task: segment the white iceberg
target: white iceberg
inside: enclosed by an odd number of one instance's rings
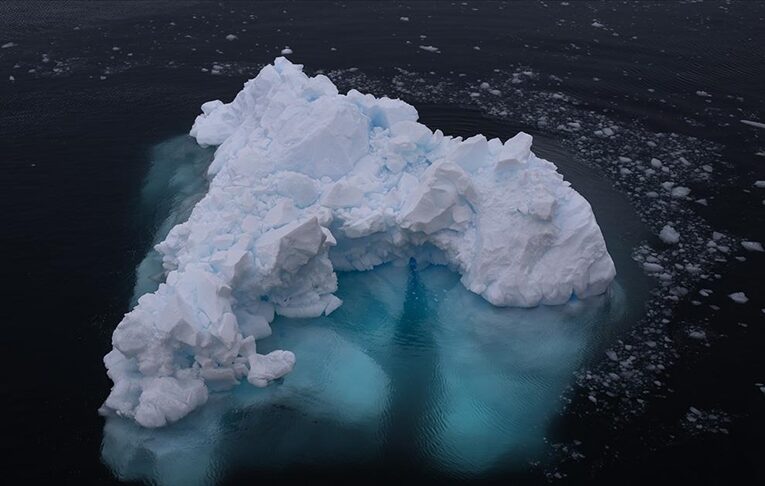
[[[260,387],[291,372],[296,358],[290,351],[257,352],[256,340],[269,336],[274,316],[316,317],[338,308],[336,271],[368,270],[387,262],[403,263],[414,257],[419,264],[442,264],[459,273],[465,287],[495,305],[528,307],[558,303],[604,293],[616,272],[589,203],[566,183],[553,164],[531,153],[531,136],[521,132],[505,142],[478,135],[464,140],[443,135],[417,122],[417,110],[403,101],[364,95],[354,90],[343,96],[326,76],[307,77],[301,67],[280,56],[249,82],[230,104],[218,100],[205,103],[190,132],[201,145],[219,145],[209,169],[209,189],[184,223],[176,225],[155,249],[161,254],[166,279],[156,292],[143,295],[114,331],[112,351],[103,358],[114,386],[100,411],[133,419],[144,427],[158,427],[177,420],[207,401],[209,392],[228,389],[245,379]]]

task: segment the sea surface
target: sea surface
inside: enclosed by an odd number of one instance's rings
[[[765,3],[753,1],[707,2],[169,2],[0,2],[0,244],[4,257],[4,331],[1,335],[4,476],[10,484],[41,479],[52,484],[245,484],[295,481],[546,482],[753,484],[765,481],[765,298],[763,294],[763,253],[745,250],[742,241],[765,242],[765,189],[754,184],[765,179],[765,129],[747,122],[765,122]],[[184,218],[206,189],[205,170],[214,150],[199,147],[187,133],[203,101],[228,100],[282,51],[309,74],[324,73],[341,88],[402,98],[417,107],[422,123],[451,135],[509,138],[522,129],[534,136],[534,153],[551,161],[592,206],[617,267],[618,277],[606,296],[536,309],[495,309],[464,289],[447,269],[385,266],[371,272],[341,274],[338,294],[346,303],[329,317],[306,320],[278,319],[261,349],[293,349],[299,362],[294,372],[264,391],[245,385],[215,396],[200,410],[164,430],[144,430],[123,419],[101,417],[96,412],[111,388],[101,359],[111,348],[111,332],[138,297],[158,284],[151,247]],[[656,236],[666,223],[680,232],[680,244],[668,246]],[[727,295],[745,291],[749,302],[736,304]]]

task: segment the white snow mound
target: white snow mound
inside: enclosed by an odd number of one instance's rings
[[[114,385],[100,412],[129,417],[145,427],[158,427],[179,419],[206,401],[209,391],[230,389],[244,379],[260,387],[291,372],[296,356],[282,349],[265,355],[257,353],[256,340],[269,336],[275,314],[291,317],[313,317],[332,312],[338,305],[336,271],[368,270],[387,262],[407,262],[414,257],[419,264],[443,264],[461,274],[464,286],[497,306],[530,306],[565,303],[574,295],[581,298],[605,292],[616,272],[589,203],[569,186],[553,165],[531,153],[532,136],[522,132],[505,142],[478,135],[465,140],[446,136],[419,123],[416,109],[403,101],[351,91],[343,96],[326,76],[307,77],[299,66],[280,56],[246,84],[230,104],[216,100],[205,103],[190,132],[200,145],[219,145],[209,169],[210,186],[207,195],[195,206],[188,221],[174,227],[156,248],[163,256],[166,280],[155,293],[143,295],[114,331],[112,351],[103,358]]]

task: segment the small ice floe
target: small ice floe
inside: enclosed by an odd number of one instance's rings
[[[437,47],[430,45],[419,45],[418,47],[421,49],[429,52],[440,53],[440,49]]]
[[[671,197],[676,198],[682,198],[686,197],[690,194],[691,190],[689,188],[681,186],[677,186],[671,189]]]
[[[757,252],[761,252],[765,251],[763,248],[762,244],[760,242],[748,241],[742,241],[741,243],[742,247],[749,251]]]
[[[765,188],[765,180],[757,180],[754,184],[755,187],[760,188]]]
[[[704,340],[706,339],[706,335],[704,331],[703,330],[693,329],[688,332],[688,336],[693,339],[700,340]]]
[[[734,301],[734,302],[739,304],[743,304],[747,303],[749,299],[748,298],[745,294],[744,292],[737,292],[729,294],[729,298]]]
[[[664,269],[662,265],[656,263],[646,262],[642,264],[644,269],[647,273],[658,273],[663,271]]]
[[[0,48],[6,49],[7,48],[11,48],[17,46],[17,44],[13,42],[8,42],[0,46]]]
[[[409,17],[402,16],[401,18],[400,16],[400,21],[405,22],[409,22]]]
[[[15,77],[12,75],[9,76],[9,81],[11,82],[15,82]]]
[[[602,137],[609,137],[613,135],[614,133],[613,129],[608,127],[607,127],[600,129],[596,130],[593,132],[595,136]]]
[[[596,20],[592,22],[591,26],[597,28],[603,28],[604,26],[604,24],[600,23],[600,22]]]
[[[696,95],[700,96],[701,97],[711,97],[711,95],[707,92],[702,90],[698,90],[697,92],[696,90]]]
[[[233,41],[239,38],[235,35],[233,34],[229,34],[225,36],[225,39],[229,41]]]
[[[740,122],[747,125],[758,128],[762,128],[765,129],[765,123],[749,120],[747,120],[741,119]]]
[[[659,234],[659,238],[666,244],[674,244],[678,243],[680,238],[680,234],[670,225],[665,225],[662,229]]]
[[[284,55],[288,55],[293,53],[293,50],[288,46],[285,47],[285,48],[281,50],[281,54]]]

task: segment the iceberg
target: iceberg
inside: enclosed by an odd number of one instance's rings
[[[190,132],[201,146],[218,146],[208,170],[209,189],[192,209],[187,221],[174,226],[156,248],[165,278],[155,292],[143,294],[113,332],[113,349],[103,359],[114,385],[100,412],[133,420],[143,427],[160,427],[176,421],[207,401],[211,392],[229,390],[244,380],[260,388],[287,375],[296,365],[296,355],[282,348],[260,353],[256,342],[271,335],[274,317],[305,318],[328,315],[339,307],[337,271],[366,271],[384,264],[442,265],[459,274],[462,286],[496,306],[529,307],[560,304],[604,293],[615,276],[615,268],[589,203],[566,183],[553,164],[534,155],[531,136],[522,132],[504,142],[478,135],[466,139],[450,137],[419,123],[416,108],[400,100],[376,97],[353,90],[343,96],[326,76],[307,77],[299,66],[280,56],[246,84],[232,102],[205,102]]]

